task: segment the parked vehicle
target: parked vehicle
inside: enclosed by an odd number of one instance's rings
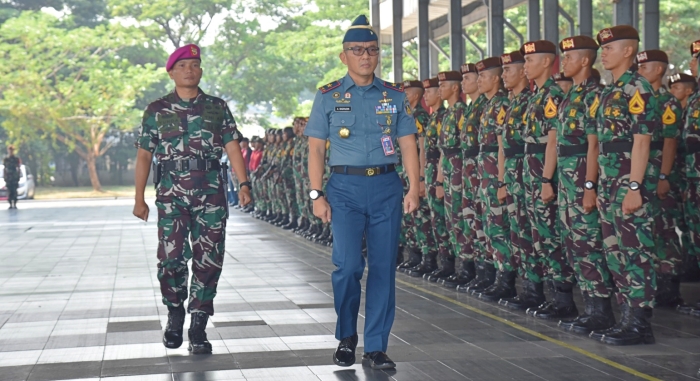
[[[26,165],[21,165],[21,177],[19,182],[18,193],[18,199],[33,199],[35,194],[35,183],[34,178],[29,169]],[[4,165],[0,164],[0,199],[7,199],[8,195],[8,191],[3,177],[4,169]]]

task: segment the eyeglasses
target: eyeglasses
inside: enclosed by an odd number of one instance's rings
[[[344,49],[347,51],[352,51],[355,56],[363,56],[365,52],[367,52],[369,56],[377,56],[381,50],[377,47],[371,47],[367,48],[360,46],[356,46],[354,47]]]

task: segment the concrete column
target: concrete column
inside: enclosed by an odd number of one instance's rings
[[[559,7],[558,0],[543,0],[543,13],[544,35],[544,39],[552,42],[558,46],[559,40],[559,23],[558,25],[559,17]]]
[[[375,33],[377,33],[379,46],[381,49],[382,43],[380,28],[380,0],[370,0],[370,22],[371,26]],[[375,76],[381,77],[381,66],[382,68],[381,51],[378,60],[378,64],[375,70]]]
[[[527,41],[535,41],[541,39],[541,30],[540,19],[540,0],[528,0],[527,21]]]
[[[633,0],[618,0],[614,3],[613,10],[613,25],[634,25],[633,8]]]
[[[430,77],[430,55],[429,48],[430,50],[429,41],[430,36],[429,23],[429,11],[428,7],[431,0],[418,0],[418,50],[419,70],[420,80]]]
[[[403,81],[403,45],[402,47],[403,39],[402,25],[403,11],[403,0],[392,0],[392,11],[393,15],[392,20],[392,43],[393,81],[397,83]]]
[[[462,11],[461,0],[450,0],[449,16],[450,34],[449,33],[450,44],[451,70],[459,70],[465,58],[465,53],[464,42],[462,36]]]
[[[659,0],[645,0],[644,7],[644,29],[643,34],[644,50],[659,49],[659,39],[660,19]]]
[[[440,71],[439,66],[439,56],[440,52],[434,47],[431,45],[429,45],[430,65],[430,72],[429,76],[432,78],[432,77],[436,77]]]
[[[504,53],[504,30],[505,26],[504,11],[504,5],[503,0],[489,0],[487,23],[487,28],[488,34],[487,38],[488,42],[488,57],[499,56]]]
[[[578,8],[579,34],[587,36],[592,37],[594,36],[593,25],[593,11],[592,0],[579,0],[578,4]]]

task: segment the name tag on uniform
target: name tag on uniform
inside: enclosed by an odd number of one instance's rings
[[[351,106],[336,106],[335,109],[336,112],[350,112],[352,108]]]
[[[384,135],[381,139],[382,146],[385,156],[394,155],[395,151],[392,139],[390,136]]]
[[[376,115],[377,114],[395,114],[397,113],[397,109],[396,105],[386,104],[382,104],[384,105],[375,106]]]

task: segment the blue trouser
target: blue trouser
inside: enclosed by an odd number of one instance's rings
[[[377,351],[387,352],[388,340],[395,314],[395,270],[399,236],[401,227],[403,188],[399,175],[391,173],[369,177],[334,173],[328,181],[326,191],[332,213],[333,247],[332,259],[336,268],[332,274],[335,310],[338,316],[335,337],[339,340],[357,333],[357,322],[361,296],[361,286],[360,281],[363,275],[365,264],[362,252],[363,235],[366,235],[369,269],[366,284],[366,299],[364,341],[364,349],[367,353]]]
[[[231,205],[237,205],[239,202],[238,196],[234,188],[234,184],[231,176],[230,173],[228,177],[227,196],[227,202]]]

